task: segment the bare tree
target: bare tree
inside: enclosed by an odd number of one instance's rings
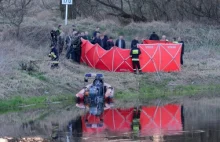
[[[69,6],[69,18],[74,20],[77,16],[84,17],[92,17],[98,19],[105,19],[109,17],[117,17],[119,20],[139,22],[162,21],[177,21],[190,20],[194,21],[203,20],[215,21],[220,22],[220,0],[73,0],[73,5]],[[62,17],[64,18],[65,6],[62,6],[60,2],[60,8]]]
[[[28,7],[32,1],[33,0],[1,0],[0,3],[0,14],[6,21],[6,23],[11,25],[15,27],[16,27],[16,36],[19,37],[20,29],[20,28],[25,16],[27,15],[28,11]]]
[[[95,1],[110,9],[112,10],[106,13],[109,15],[115,16],[117,17],[121,17],[127,19],[132,19],[136,22],[144,21],[145,23],[147,20],[147,19],[143,12],[144,6],[146,3],[146,1],[142,0],[122,0],[118,1],[112,0],[105,0],[107,1],[101,0],[97,0]]]
[[[220,19],[220,4],[219,6],[220,1],[218,0],[208,0],[210,1],[201,0],[195,1],[197,0],[183,0],[183,7],[186,12],[190,14],[198,20],[206,18],[210,20],[214,20],[215,21],[220,22],[219,17]]]

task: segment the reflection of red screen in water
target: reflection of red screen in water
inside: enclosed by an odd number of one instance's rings
[[[142,112],[141,110],[140,118],[141,134],[145,136],[149,136],[158,134],[163,135],[169,135],[173,133],[176,133],[176,131],[181,131],[182,129],[181,110],[181,105],[169,105],[171,104],[163,106],[142,107]]]
[[[182,131],[181,109],[181,105],[177,105],[169,104],[170,105],[160,106],[152,106],[148,107],[143,106],[140,113],[140,133],[142,136],[169,135],[176,134],[176,132]],[[108,133],[113,132],[131,132],[132,130],[132,123],[134,114],[134,110],[135,109],[132,108],[128,109],[112,109],[106,110],[104,111],[104,115],[103,117],[104,123],[103,127],[99,128],[87,128],[85,124],[85,115],[82,119],[83,135],[86,136],[92,134],[105,132],[106,129]],[[87,115],[88,122],[92,124],[96,124],[100,122],[100,119],[94,116],[87,114],[88,116]]]
[[[82,117],[82,122],[83,132],[86,133],[94,133],[101,132],[105,130],[111,131],[114,132],[127,132],[131,131],[131,127],[133,118],[133,108],[129,108],[131,109],[109,109],[104,111],[103,119],[104,123],[103,127],[99,128],[87,128],[85,124],[85,116]],[[88,114],[87,115],[88,123],[95,124],[100,123],[100,119],[92,115]]]

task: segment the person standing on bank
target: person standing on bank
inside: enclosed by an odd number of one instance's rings
[[[93,33],[93,38],[96,38],[97,37],[97,33],[101,34],[100,33],[99,29],[100,30],[99,26],[98,28],[97,26],[95,30]]]
[[[182,43],[181,54],[181,58],[180,59],[181,65],[183,65],[183,61],[184,49],[184,40],[183,42],[179,36],[178,41],[178,43]]]
[[[57,49],[56,49],[54,44],[51,45],[51,50],[48,56],[50,57],[52,62],[51,65],[51,69],[58,68],[59,66],[59,55]]]
[[[111,36],[107,42],[107,50],[110,50],[114,45],[113,38]]]
[[[153,32],[150,37],[149,40],[159,40],[159,36],[154,32]]]
[[[142,71],[140,65],[139,59],[139,55],[141,55],[141,50],[137,47],[137,43],[136,45],[133,45],[133,47],[130,52],[130,55],[132,59],[133,68],[134,72],[134,74],[137,74],[137,67],[140,75],[141,73],[142,75]]]
[[[120,34],[119,39],[116,40],[115,46],[119,47],[120,48],[125,49],[126,48],[126,44],[124,39],[122,35],[121,36]]]
[[[136,47],[137,47],[138,42],[139,44],[138,37],[136,37],[132,40],[131,45],[131,49],[135,48]]]

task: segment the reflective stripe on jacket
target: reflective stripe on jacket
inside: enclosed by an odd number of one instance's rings
[[[138,48],[133,48],[132,50],[131,48],[130,56],[131,54],[132,61],[139,61],[139,56],[141,53],[140,49]]]

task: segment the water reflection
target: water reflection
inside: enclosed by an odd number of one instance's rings
[[[182,105],[169,104],[164,106],[143,106],[140,108],[118,109],[113,109],[105,110],[103,116],[103,124],[98,117],[89,114],[89,113],[70,123],[69,127],[70,133],[72,130],[77,131],[75,133],[82,133],[82,137],[86,137],[88,140],[92,140],[102,137],[108,140],[125,139],[133,140],[143,137],[141,138],[152,136],[151,139],[153,141],[159,141],[163,140],[163,136],[168,135],[181,135],[181,133],[176,133],[182,131],[183,127],[182,123],[183,117],[182,113],[183,109]],[[78,125],[81,124],[81,126]]]
[[[14,128],[14,131],[22,133],[19,134],[21,138],[16,140],[11,138],[7,141],[13,141],[13,142],[21,140],[31,141],[30,138],[40,138],[42,139],[37,141],[61,141],[65,142],[104,141],[133,141],[160,142],[164,141],[173,142],[218,142],[220,139],[220,125],[219,121],[220,115],[220,107],[215,105],[212,103],[207,103],[202,102],[198,103],[187,103],[183,105],[175,104],[170,104],[158,106],[151,106],[133,107],[124,109],[118,108],[105,110],[103,114],[102,120],[88,113],[81,116],[70,118],[65,123],[65,125],[54,121],[56,119],[49,120],[50,124],[44,124],[49,121],[43,119],[36,122],[29,122],[28,124],[24,124],[18,128]],[[5,138],[8,134],[0,132],[0,137]],[[15,135],[10,135],[10,137],[15,137]],[[12,125],[8,125],[8,130],[11,126]],[[4,141],[1,138],[0,141]]]

